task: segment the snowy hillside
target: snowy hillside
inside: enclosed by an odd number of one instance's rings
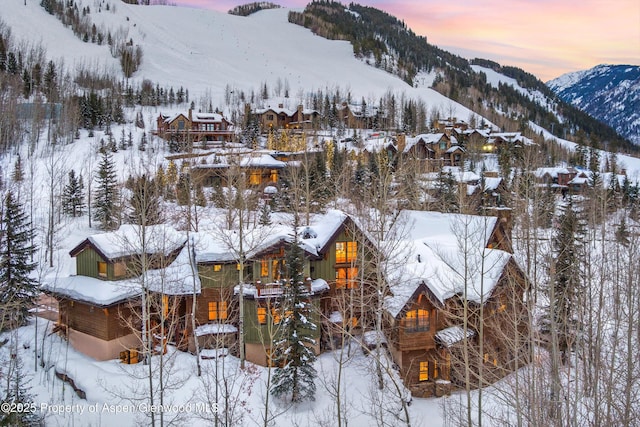
[[[471,68],[478,73],[483,72],[487,77],[487,83],[495,88],[499,88],[500,85],[508,85],[514,88],[518,92],[524,95],[534,102],[546,107],[547,110],[554,111],[554,108],[548,97],[539,91],[525,88],[519,85],[516,79],[504,75],[490,68],[483,67],[479,65],[471,65]]]
[[[566,74],[548,82],[548,86],[565,101],[570,103],[596,118],[608,124],[636,144],[640,144],[640,67],[628,65],[600,65],[589,70],[580,71]]]
[[[165,6],[136,6],[118,2],[108,11],[95,7],[95,2],[85,1],[91,8],[90,19],[99,28],[109,29],[113,33],[119,31],[143,49],[142,65],[132,78],[137,81],[148,79],[159,84],[188,89],[192,98],[207,97],[215,103],[220,102],[227,86],[247,91],[258,90],[264,82],[273,87],[279,82],[288,87],[292,103],[298,103],[301,97],[317,89],[338,88],[344,93],[350,92],[355,99],[365,98],[375,100],[386,91],[405,92],[408,97],[423,99],[430,109],[453,111],[459,117],[468,118],[472,112],[429,88],[413,88],[397,77],[368,65],[354,57],[351,45],[343,41],[331,41],[314,35],[305,28],[289,23],[287,19],[288,9],[267,10],[245,17],[206,10]],[[33,43],[41,42],[51,58],[63,58],[66,65],[72,68],[82,64],[119,71],[119,64],[109,53],[108,47],[83,42],[34,1],[10,0],[3,3],[4,9],[1,19],[10,27],[15,38]]]

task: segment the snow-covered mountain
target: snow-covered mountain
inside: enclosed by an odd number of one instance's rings
[[[548,82],[548,86],[565,101],[570,103],[599,120],[610,125],[620,133],[636,144],[640,145],[640,66],[626,65],[600,65],[591,69],[566,74]]]
[[[345,41],[332,41],[315,35],[308,29],[288,22],[288,8],[265,10],[245,17],[209,10],[169,6],[139,6],[111,0],[96,2],[84,0],[77,2],[81,8],[89,4],[91,11],[86,17],[100,30],[118,35],[143,51],[141,67],[133,74],[132,79],[139,83],[146,79],[162,85],[188,89],[192,99],[204,98],[220,106],[228,91],[259,92],[262,86],[287,88],[293,108],[313,91],[339,88],[342,93],[374,102],[387,91],[423,100],[429,109],[450,112],[466,120],[472,112],[435,91],[425,87],[413,87],[395,76],[355,58],[351,44]],[[83,42],[73,31],[43,9],[38,1],[9,0],[3,3],[2,22],[9,27],[16,43],[42,44],[48,57],[56,61],[63,60],[66,66],[73,69],[84,65],[120,74],[119,61],[111,56],[108,45]]]

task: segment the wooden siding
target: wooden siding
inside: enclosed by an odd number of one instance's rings
[[[70,328],[107,341],[122,337],[131,334],[131,325],[138,325],[139,320],[128,303],[124,303],[105,308],[95,306],[77,301],[61,300],[59,303],[60,323],[67,325]]]
[[[101,277],[98,273],[98,262],[107,262],[107,260],[102,258],[99,254],[89,247],[87,247],[76,255],[76,263],[77,275],[78,275],[107,280],[110,273],[113,277],[113,266],[109,270],[109,265],[107,265],[107,277]]]
[[[273,324],[273,320],[269,310],[273,305],[267,306],[268,299],[260,300],[253,300],[247,299],[245,302],[245,341],[249,343],[263,343],[269,348],[271,339],[279,339],[281,335],[280,327],[284,323],[277,324]],[[320,307],[320,300],[316,298],[311,301],[314,306],[314,310],[309,320],[317,325],[316,330],[307,330],[314,339],[318,340],[320,336],[321,324],[319,313]],[[263,306],[267,308],[267,323],[262,325],[258,323],[257,310],[259,306]]]
[[[215,263],[211,264],[207,263],[207,264],[201,263],[203,264],[198,264],[198,272],[201,282],[201,288],[228,288],[232,289],[239,280],[239,276],[236,263],[228,264],[219,264]],[[214,271],[214,265],[220,265],[220,271]]]

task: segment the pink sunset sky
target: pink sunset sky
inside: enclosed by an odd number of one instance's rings
[[[535,75],[544,81],[557,77],[567,72],[587,69],[599,64],[625,64],[640,65],[640,0],[618,0],[610,2],[598,0],[461,0],[454,2],[443,0],[409,0],[393,1],[363,0],[356,3],[381,9],[403,20],[415,33],[426,36],[429,42],[466,58],[480,57],[493,60],[503,65],[517,66]],[[251,2],[228,0],[170,0],[167,2],[182,6],[206,8],[225,12],[237,5]],[[271,0],[284,7],[303,8],[311,0]]]

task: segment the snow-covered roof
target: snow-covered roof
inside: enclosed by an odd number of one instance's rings
[[[201,283],[196,266],[192,266],[189,255],[189,247],[185,246],[174,261],[166,268],[149,270],[146,274],[146,283],[149,290],[167,295],[182,295],[199,294],[201,291]]]
[[[141,287],[138,280],[134,279],[119,281],[106,281],[84,276],[72,276],[48,280],[45,279],[41,285],[41,289],[46,292],[50,292],[70,299],[106,307],[141,295]]]
[[[224,323],[209,323],[202,325],[198,326],[195,330],[195,335],[198,336],[211,335],[222,334],[235,333],[239,330],[233,325]]]
[[[485,192],[494,191],[498,188],[502,181],[502,178],[496,177],[485,177],[484,180],[484,190]]]
[[[463,328],[459,326],[453,326],[446,328],[439,331],[435,334],[435,339],[439,341],[443,346],[449,347],[454,344],[458,343],[466,338],[470,338],[476,335],[475,331],[471,329],[467,329],[466,334]]]
[[[186,235],[165,224],[148,226],[144,227],[137,225],[123,224],[118,230],[111,232],[97,234],[90,236],[84,240],[71,251],[72,257],[76,254],[83,248],[86,243],[90,243],[103,255],[110,260],[133,255],[140,254],[144,251],[149,254],[162,254],[166,256],[179,249],[186,243]],[[143,239],[143,233],[145,242],[144,249],[142,243]]]
[[[407,137],[405,140],[405,147],[403,151],[406,153],[414,146],[422,140],[426,145],[432,145],[438,143],[446,135],[443,133],[430,133],[428,134],[421,134],[414,137]]]
[[[399,224],[406,228],[399,237],[401,243],[393,245],[393,249],[389,255],[391,264],[395,267],[390,271],[388,279],[392,295],[385,298],[385,308],[395,317],[400,313],[422,282],[441,303],[457,294],[470,301],[477,303],[484,302],[491,294],[507,263],[511,258],[511,254],[501,250],[486,248],[497,221],[496,217],[417,211],[403,211]]]
[[[256,155],[252,155],[242,158],[240,162],[240,166],[245,167],[251,167],[268,168],[281,169],[285,167],[286,163],[275,159],[271,155],[267,154],[260,154]]]
[[[343,224],[347,217],[343,212],[336,210],[329,210],[325,213],[311,215],[309,226],[300,226],[297,231],[300,241],[300,246],[309,256],[316,257],[323,251],[330,240]],[[209,232],[196,233],[196,258],[198,263],[227,262],[236,262],[239,245],[239,234],[237,230],[216,229]],[[243,235],[246,258],[251,259],[266,250],[279,244],[289,244],[292,240],[292,229],[293,217],[288,214],[278,214],[273,221],[273,225],[265,226],[257,226],[245,231]]]

